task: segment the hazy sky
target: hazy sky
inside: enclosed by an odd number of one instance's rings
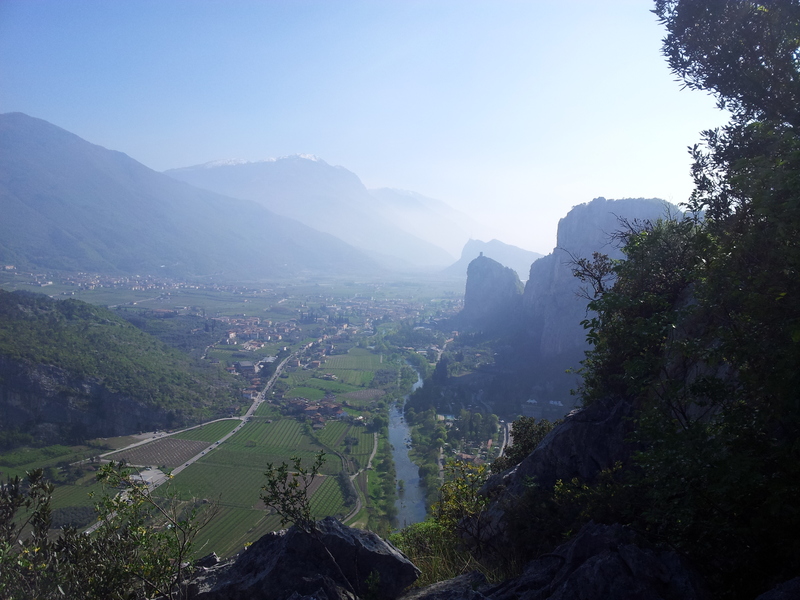
[[[646,0],[455,0],[379,0],[159,1],[0,0],[0,112],[20,111],[48,121],[97,144],[120,151],[158,171],[226,158],[259,159],[307,152],[355,172],[367,186],[409,189],[447,202],[486,226],[472,237],[494,238],[545,254],[554,247],[557,222],[573,206],[595,198],[656,197],[683,202],[691,191],[687,146],[699,141],[699,131],[725,122],[710,96],[679,88],[659,51],[663,33]]]

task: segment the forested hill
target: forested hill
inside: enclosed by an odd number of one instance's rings
[[[104,308],[71,299],[57,301],[43,295],[0,290],[0,426],[11,440],[9,430],[13,429],[29,442],[29,437],[72,438],[125,434],[152,427],[171,427],[228,414],[237,400],[233,385],[218,373],[202,372],[190,357],[169,347]]]

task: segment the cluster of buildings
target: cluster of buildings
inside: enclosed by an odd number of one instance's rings
[[[225,332],[224,339],[229,344],[242,344],[242,349],[253,351],[262,348],[265,344],[292,339],[293,334],[300,335],[301,329],[297,319],[292,319],[279,323],[253,316],[222,316],[211,319],[212,323],[217,323]]]
[[[343,405],[335,401],[334,395],[329,395],[317,402],[313,402],[303,398],[294,398],[283,402],[283,408],[286,413],[297,417],[302,417],[309,421],[314,429],[322,429],[327,420],[341,420],[354,418],[344,410]]]

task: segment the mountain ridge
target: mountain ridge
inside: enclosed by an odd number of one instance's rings
[[[191,186],[145,167],[122,152],[105,149],[43,120],[20,113],[0,114],[0,207],[5,218],[0,223],[0,261],[41,269],[123,273],[156,272],[171,276],[251,279],[313,273],[374,273],[381,270],[369,257],[338,239],[271,212],[252,202],[230,198]]]
[[[274,159],[212,166],[215,162],[164,171],[166,175],[204,189],[256,202],[276,213],[299,220],[309,226],[337,237],[376,258],[389,268],[426,268],[447,266],[454,258],[439,245],[410,232],[398,225],[398,219],[393,210],[367,189],[356,174],[341,166],[333,166],[319,158],[310,159],[301,154]]]

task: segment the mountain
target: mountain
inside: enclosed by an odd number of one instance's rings
[[[99,147],[45,121],[19,113],[0,114],[0,248],[0,262],[28,268],[103,272],[111,274],[160,273],[168,276],[252,279],[293,275],[334,274],[365,274],[379,270],[376,264],[363,253],[332,236],[314,230],[294,220],[273,213],[253,202],[234,199],[196,188],[148,168],[124,154]]]
[[[396,211],[371,194],[355,174],[342,167],[333,166],[315,157],[297,155],[255,162],[233,161],[220,161],[167,171],[166,175],[195,186],[233,197],[254,201],[274,212],[297,220],[309,226],[333,235],[364,251],[390,268],[426,267],[444,266],[452,262],[452,257],[439,245],[422,239],[403,229],[392,216]]]
[[[527,277],[532,263],[541,257],[539,253],[528,251],[512,245],[506,244],[496,239],[486,242],[479,240],[470,239],[464,246],[459,260],[443,271],[446,275],[456,277],[464,277],[472,260],[479,256],[485,256],[493,259],[517,272],[520,279],[524,281]]]
[[[454,209],[444,202],[410,191],[386,188],[368,190],[379,203],[379,207],[387,217],[406,231],[426,241],[443,248],[454,258],[459,255],[466,241],[470,239],[471,233],[481,230],[482,226],[463,213]]]

